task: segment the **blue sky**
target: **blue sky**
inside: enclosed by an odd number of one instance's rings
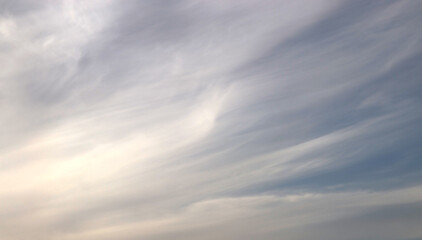
[[[0,0],[0,124],[0,235],[3,240],[31,239],[56,240],[132,239],[155,240],[173,239],[188,240],[240,239],[293,240],[422,240],[422,94],[422,1],[363,1],[315,0],[311,1],[205,0],[126,0],[58,1]]]

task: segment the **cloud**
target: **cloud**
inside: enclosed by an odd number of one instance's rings
[[[171,239],[301,239],[420,239],[422,234],[417,226],[420,221],[421,165],[421,83],[422,39],[419,33],[421,3],[414,1],[351,2],[339,1],[194,1],[109,1],[39,1],[0,1],[0,62],[3,68],[0,74],[0,233],[3,239]]]

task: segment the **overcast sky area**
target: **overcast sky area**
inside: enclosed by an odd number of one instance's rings
[[[422,240],[422,1],[311,0],[47,0],[0,0],[0,240],[324,240]]]

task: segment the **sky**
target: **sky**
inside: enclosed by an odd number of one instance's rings
[[[2,240],[213,240],[217,239],[230,240],[422,240],[422,1],[306,0],[28,0],[0,0],[0,235]]]

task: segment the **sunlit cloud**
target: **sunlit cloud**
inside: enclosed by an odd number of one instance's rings
[[[422,36],[419,32],[422,7],[419,1],[281,1],[233,0],[201,1],[194,0],[168,1],[164,0],[24,1],[0,1],[0,125],[0,238],[6,240],[29,239],[62,240],[167,239],[230,239],[335,240],[339,239],[410,240],[422,239],[421,223],[422,131],[421,90]]]

